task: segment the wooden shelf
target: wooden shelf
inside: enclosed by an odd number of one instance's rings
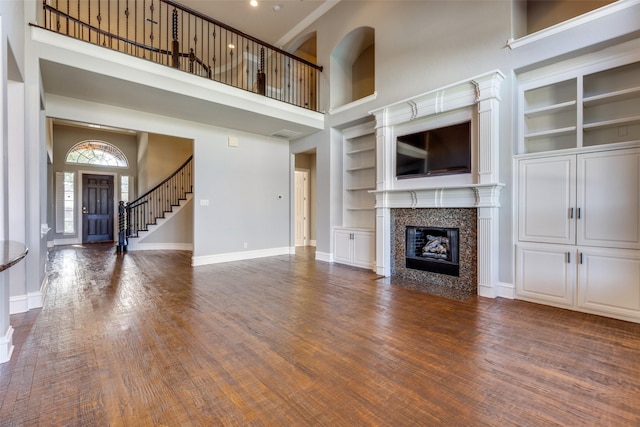
[[[571,126],[567,127],[555,129],[551,129],[543,131],[530,133],[525,135],[525,139],[531,140],[534,139],[544,138],[552,136],[558,136],[567,135],[577,131],[577,126]]]
[[[371,151],[375,151],[375,147],[366,147],[368,148],[357,149],[346,152],[347,155],[352,155],[367,152]]]
[[[529,110],[524,113],[526,117],[531,118],[539,117],[545,115],[554,114],[562,111],[566,111],[570,110],[578,104],[576,100],[571,101],[565,102],[557,104],[545,106]]]
[[[345,170],[348,172],[352,172],[364,170],[375,169],[375,165],[371,165],[373,166],[364,166],[349,168]]]
[[[640,98],[640,87],[634,87],[621,90],[585,97],[583,100],[584,106],[587,107],[599,105],[636,98]]]
[[[359,187],[352,187],[346,188],[346,191],[368,191],[375,190],[375,187],[369,186],[363,186]]]
[[[627,125],[640,124],[640,114],[639,116],[625,117],[615,119],[599,121],[597,122],[585,123],[583,126],[584,131],[587,131]]]

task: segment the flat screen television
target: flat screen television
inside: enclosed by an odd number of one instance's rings
[[[422,177],[469,173],[471,172],[471,121],[464,122],[396,137],[396,177],[400,179]]]

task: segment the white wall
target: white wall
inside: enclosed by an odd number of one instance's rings
[[[203,263],[223,260],[222,256],[231,253],[244,253],[247,258],[257,256],[256,251],[267,251],[282,252],[289,247],[289,206],[290,200],[289,187],[290,161],[287,141],[274,138],[263,137],[187,121],[68,98],[51,95],[47,97],[47,113],[59,118],[89,122],[93,119],[96,111],[100,111],[101,123],[111,126],[161,134],[169,134],[193,140],[195,181],[194,202],[194,242],[193,258]],[[237,137],[238,147],[228,147],[229,136]]]
[[[333,75],[331,53],[344,37],[357,27],[368,26],[375,28],[375,88],[378,96],[362,104],[357,103],[326,116],[326,131],[295,141],[292,145],[292,153],[316,148],[318,155],[318,253],[331,252],[331,227],[341,225],[340,214],[332,208],[340,205],[341,177],[324,162],[337,161],[334,150],[340,151],[340,133],[334,131],[361,122],[374,109],[497,69],[505,74],[500,101],[500,182],[507,184],[501,194],[500,227],[500,281],[514,283],[512,176],[512,160],[517,144],[517,119],[515,73],[548,63],[581,55],[640,35],[640,4],[615,14],[515,48],[506,45],[512,37],[512,21],[513,5],[508,1],[462,1],[383,2],[373,1],[341,2],[303,32],[316,31],[318,63],[324,66],[320,98],[325,109],[335,105],[327,76]]]
[[[293,174],[290,165],[288,141],[222,130],[208,133],[206,140],[197,140],[194,148],[196,197],[195,226],[196,231],[194,258],[208,255],[283,248],[288,248],[290,244],[290,178]],[[230,147],[227,140],[231,136],[237,138],[238,147]],[[209,206],[201,206],[203,200],[209,200]]]

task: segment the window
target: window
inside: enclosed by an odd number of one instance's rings
[[[89,140],[78,143],[71,148],[67,154],[65,161],[69,163],[96,165],[118,167],[128,167],[128,163],[125,154],[118,148],[108,142]]]
[[[120,187],[120,200],[126,202],[130,202],[133,196],[133,177],[129,176],[121,176]]]
[[[56,175],[56,233],[69,234],[75,233],[75,172],[58,172]]]

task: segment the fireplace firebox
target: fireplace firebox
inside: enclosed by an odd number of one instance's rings
[[[453,228],[427,227],[413,226],[406,226],[405,251],[406,256],[404,265],[408,268],[453,276],[459,276],[459,264],[458,260],[459,254],[458,242],[459,238],[459,228]]]

